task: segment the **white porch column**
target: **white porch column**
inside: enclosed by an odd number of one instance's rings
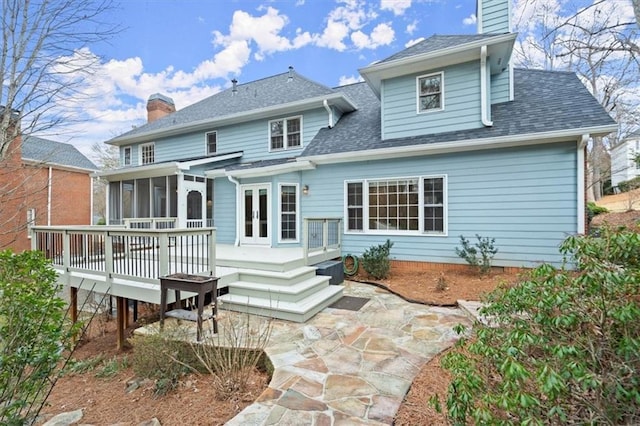
[[[184,179],[182,173],[177,173],[177,212],[178,216],[177,221],[177,228],[187,228],[187,192],[185,188],[185,184]]]

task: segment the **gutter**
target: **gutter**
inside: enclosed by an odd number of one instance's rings
[[[605,125],[586,128],[525,134],[514,136],[510,135],[487,138],[414,145],[359,151],[342,152],[333,154],[312,155],[297,159],[300,161],[310,161],[316,164],[321,164],[385,159],[421,155],[426,155],[506,147],[512,147],[541,144],[555,142],[576,140],[577,136],[585,134],[594,135],[604,135],[617,131],[617,125]]]
[[[480,74],[481,86],[480,84],[481,92],[481,119],[482,123],[485,127],[489,127],[493,126],[493,122],[489,118],[489,109],[487,103],[488,103],[487,70],[487,45],[482,45],[480,52]]]
[[[52,194],[52,166],[48,167],[48,180],[47,184],[48,188],[47,205],[47,226],[51,226],[51,216]]]
[[[324,98],[323,102],[322,102],[324,107],[328,114],[328,127],[330,130],[333,126],[333,112],[328,104],[328,100]]]
[[[229,181],[235,185],[236,189],[236,237],[234,243],[235,247],[240,245],[240,233],[241,231],[240,226],[241,222],[239,218],[241,214],[240,210],[241,200],[240,186],[240,182],[231,176],[229,174],[227,177]]]

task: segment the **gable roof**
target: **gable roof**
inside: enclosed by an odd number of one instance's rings
[[[580,81],[574,73],[521,69],[516,69],[514,75],[515,100],[493,105],[491,109],[493,126],[467,130],[432,134],[420,136],[382,140],[381,135],[380,102],[372,91],[365,83],[361,83],[343,87],[342,90],[364,107],[360,110],[347,114],[331,129],[323,128],[305,149],[301,157],[315,161],[317,159],[307,157],[330,156],[336,157],[345,154],[365,151],[390,150],[407,147],[486,139],[515,138],[530,134],[534,139],[536,134],[546,135],[568,131],[576,135],[588,133],[594,129],[609,131],[616,124]]]
[[[497,37],[497,34],[470,34],[468,35],[434,35],[401,51],[394,54],[376,63],[376,64],[380,64],[414,56],[452,48],[458,46],[463,45],[481,40],[485,40]]]
[[[346,111],[355,110],[355,105],[340,92],[313,81],[291,70],[292,71],[243,84],[238,84],[235,93],[232,87],[152,122],[139,127],[107,142],[116,145],[135,142],[156,137],[204,129],[246,120],[249,115],[253,119],[280,113],[298,113],[309,106],[322,107],[321,99],[331,99],[336,106]]]
[[[21,148],[23,160],[50,165],[54,165],[75,168],[90,171],[98,170],[98,167],[78,150],[75,146],[66,143],[62,143],[34,136],[27,136],[23,138]]]

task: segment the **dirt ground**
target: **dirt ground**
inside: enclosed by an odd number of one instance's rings
[[[640,189],[636,189],[625,193],[604,196],[600,200],[595,203],[599,206],[604,207],[613,212],[622,212],[630,210],[640,210]]]
[[[268,384],[268,375],[256,371],[251,390],[239,400],[227,401],[217,401],[208,376],[189,375],[183,378],[177,390],[160,397],[153,395],[153,382],[147,382],[132,392],[126,393],[127,384],[136,377],[129,363],[129,367],[120,369],[115,376],[108,378],[96,377],[96,369],[85,373],[65,375],[57,382],[42,413],[45,420],[55,414],[83,408],[84,416],[80,423],[99,425],[135,425],[155,417],[164,425],[222,425],[258,397]],[[457,299],[478,300],[481,295],[502,283],[514,283],[517,279],[516,275],[493,270],[490,276],[481,278],[471,272],[446,272],[392,273],[389,278],[376,283],[409,300],[424,303],[442,305],[454,305]],[[395,425],[411,425],[424,424],[435,425],[446,424],[444,417],[429,407],[428,398],[436,392],[441,401],[445,400],[449,378],[448,373],[439,367],[439,356],[426,365],[414,381],[395,419]],[[130,348],[120,353],[115,350],[115,320],[98,322],[92,326],[91,336],[80,344],[74,355],[75,359],[89,359],[101,355],[106,359],[130,359],[132,352]],[[436,289],[443,275],[446,289],[441,291]],[[372,282],[369,277],[354,277],[359,280]],[[128,329],[129,334],[138,325],[134,324]]]

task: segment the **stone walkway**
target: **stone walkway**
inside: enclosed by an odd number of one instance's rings
[[[459,323],[470,325],[472,321],[459,309],[433,307],[410,303],[384,290],[369,285],[346,282],[345,295],[369,298],[369,302],[357,312],[340,309],[327,308],[306,323],[300,324],[275,320],[272,335],[266,351],[275,369],[269,388],[252,404],[230,421],[227,425],[293,425],[390,424],[413,380],[424,364],[434,356],[454,343],[458,339],[452,327]]]

